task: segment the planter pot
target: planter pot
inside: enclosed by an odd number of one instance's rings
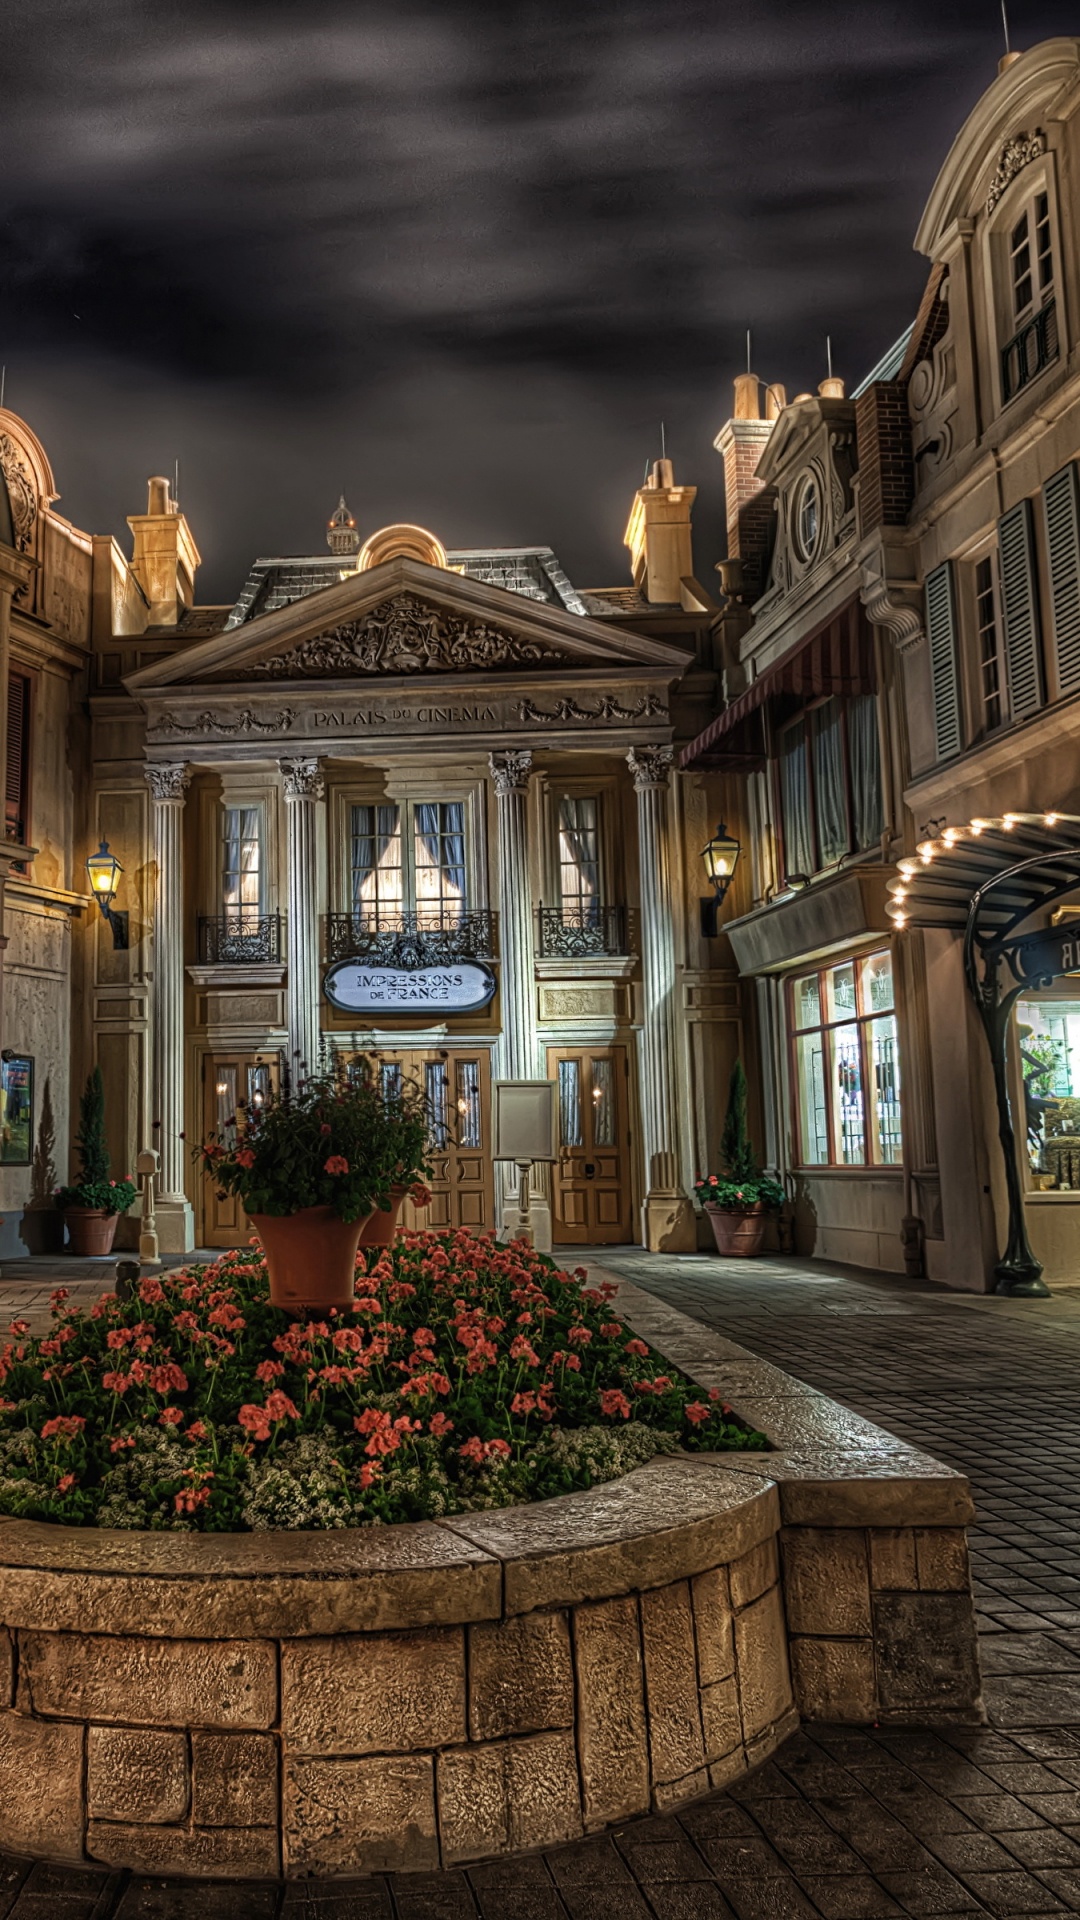
[[[361,1248],[385,1248],[392,1244],[397,1231],[401,1206],[408,1190],[403,1187],[391,1188],[389,1209],[376,1208],[362,1229],[359,1244]]]
[[[349,1307],[355,1295],[355,1264],[361,1235],[370,1215],[346,1223],[330,1207],[313,1207],[285,1216],[248,1215],[262,1242],[268,1268],[271,1304],[295,1315]]]
[[[764,1204],[758,1201],[752,1208],[744,1210],[727,1210],[708,1203],[705,1209],[711,1223],[718,1252],[727,1257],[756,1257],[761,1251],[767,1216]]]
[[[69,1239],[69,1253],[84,1256],[106,1256],[112,1251],[114,1238],[119,1217],[118,1213],[96,1208],[66,1207],[63,1211]]]

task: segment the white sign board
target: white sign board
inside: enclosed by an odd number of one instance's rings
[[[555,1161],[558,1156],[556,1082],[548,1080],[495,1081],[492,1088],[493,1138],[493,1159],[518,1162]]]
[[[491,968],[476,962],[457,962],[447,965],[413,969],[384,967],[346,960],[330,967],[324,978],[324,990],[330,1003],[339,1010],[367,1014],[376,1012],[437,1010],[444,1013],[473,1012],[486,1006],[494,995],[496,984]]]

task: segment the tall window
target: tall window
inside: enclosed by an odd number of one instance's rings
[[[900,1165],[901,1158],[900,1074],[891,953],[882,951],[802,976],[791,987],[791,1023],[793,1032],[799,1158],[802,1165]]]
[[[1009,318],[1006,331],[1011,334],[1002,351],[1003,396],[1007,401],[1058,355],[1058,338],[1054,292],[1054,266],[1049,197],[1044,190],[1034,196],[1008,232],[1007,294],[1009,305]]]
[[[224,913],[230,921],[248,923],[259,920],[262,906],[262,811],[256,807],[225,807],[222,811],[223,842],[222,849],[222,900]]]
[[[12,671],[9,676],[7,723],[7,746],[4,838],[8,841],[25,844],[29,830],[28,809],[30,730],[30,681],[28,676]]]
[[[982,730],[988,732],[1000,726],[1006,716],[1005,678],[1002,653],[1002,637],[995,560],[993,555],[988,555],[977,562],[974,574],[975,614],[979,663]]]
[[[875,695],[863,695],[845,700],[834,697],[809,710],[780,732],[778,760],[785,871],[788,876],[809,875],[837,863],[845,854],[870,848],[879,838],[883,827],[881,777]]]
[[[467,906],[465,835],[465,810],[463,802],[410,802],[405,805],[354,805],[351,809],[351,904],[353,915],[375,923],[415,910],[430,927],[451,926],[459,921]]]
[[[1048,997],[1017,1002],[1016,1031],[1023,1086],[1028,1156],[1036,1186],[1045,1190],[1080,1190],[1080,999]]]
[[[601,903],[598,800],[595,796],[564,796],[559,800],[558,821],[560,897],[564,918],[573,924],[587,926],[595,919]]]

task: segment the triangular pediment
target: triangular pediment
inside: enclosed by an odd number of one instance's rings
[[[668,642],[605,627],[604,623],[417,560],[399,557],[157,661],[127,678],[125,685],[138,696],[185,686],[306,685],[315,681],[356,682],[462,674],[532,674],[569,667],[664,672],[675,678],[688,668],[692,656]]]

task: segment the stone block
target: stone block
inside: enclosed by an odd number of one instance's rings
[[[697,1649],[699,1682],[703,1687],[733,1675],[735,1662],[732,1620],[727,1570],[721,1567],[698,1576],[690,1583]]]
[[[711,1764],[723,1759],[741,1744],[742,1732],[737,1683],[734,1675],[703,1688],[700,1695],[702,1724],[706,1761]]]
[[[787,1708],[778,1719],[753,1738],[746,1741],[744,1750],[746,1771],[752,1771],[759,1767],[791,1737],[799,1730],[800,1721],[797,1709],[792,1705]]]
[[[735,1619],[736,1656],[744,1738],[748,1741],[768,1728],[791,1708],[792,1700],[785,1619],[779,1588],[775,1587],[750,1606],[737,1613]]]
[[[709,1770],[703,1767],[677,1781],[657,1784],[653,1791],[653,1804],[658,1812],[683,1805],[709,1792],[710,1788]]]
[[[967,1539],[963,1529],[932,1528],[915,1530],[915,1541],[919,1589],[928,1592],[967,1592],[971,1586]]]
[[[708,1770],[711,1791],[725,1791],[732,1783],[746,1772],[747,1766],[745,1749],[740,1745],[732,1753],[716,1763],[710,1765]]]
[[[973,1606],[970,1594],[916,1594],[875,1595],[874,1610],[879,1704],[882,1712],[909,1715],[925,1712],[969,1713],[979,1705],[980,1685]]]
[[[872,1587],[876,1591],[915,1591],[919,1584],[915,1547],[915,1532],[909,1528],[871,1528],[868,1533]]]
[[[737,1609],[752,1603],[778,1581],[777,1547],[775,1537],[770,1537],[733,1562],[729,1571],[732,1606]]]
[[[502,1853],[552,1846],[579,1837],[582,1832],[580,1789],[573,1734],[559,1731],[445,1752],[438,1757],[438,1806],[443,1863],[451,1865]]]
[[[286,1756],[283,1787],[285,1870],[289,1876],[357,1874],[385,1871],[433,1871],[438,1864],[432,1755],[411,1754],[352,1760]]]
[[[163,1732],[123,1727],[90,1726],[87,1731],[87,1805],[90,1818],[133,1823],[176,1823],[186,1818],[190,1796],[187,1735],[181,1732]]]
[[[873,1721],[877,1712],[873,1642],[869,1639],[802,1638],[793,1636],[789,1648],[795,1702],[804,1720],[856,1724]]]
[[[705,1765],[699,1703],[696,1653],[689,1584],[683,1581],[641,1595],[641,1623],[645,1670],[652,1785],[676,1781]]]
[[[236,1827],[277,1826],[278,1817],[278,1746],[273,1735],[246,1733],[216,1733],[197,1731],[192,1734],[193,1820],[198,1827]]]
[[[46,1856],[55,1861],[83,1864],[84,1793],[83,1782],[84,1729],[79,1725],[43,1723],[13,1711],[0,1712],[0,1847],[19,1854]]]
[[[568,1618],[565,1612],[518,1615],[504,1622],[479,1624],[469,1628],[469,1727],[473,1740],[492,1741],[511,1735],[571,1726],[574,1718],[574,1689]]]
[[[429,1749],[466,1739],[464,1629],[446,1629],[294,1641],[282,1646],[282,1727],[287,1746],[295,1753],[360,1755],[373,1752],[398,1752]]]
[[[266,1728],[274,1723],[277,1712],[276,1648],[270,1643],[255,1641],[168,1641],[144,1638],[24,1632],[20,1639],[20,1689],[36,1712],[109,1723],[122,1703],[125,1721],[131,1725]]]
[[[154,1875],[177,1875],[191,1878],[276,1879],[280,1872],[277,1829],[199,1829],[153,1825],[131,1825],[91,1820],[87,1832],[87,1851],[91,1858],[110,1867]]]
[[[5,1710],[13,1704],[15,1671],[14,1648],[12,1636],[7,1628],[0,1627],[0,1711]]]
[[[633,1598],[622,1598],[576,1608],[572,1617],[578,1684],[578,1742],[582,1781],[585,1827],[591,1830],[649,1810],[649,1772],[642,1662],[637,1603]]]
[[[783,1531],[784,1599],[789,1629],[792,1634],[833,1635],[868,1635],[871,1629],[870,1588],[865,1536],[861,1529],[791,1529]]]

